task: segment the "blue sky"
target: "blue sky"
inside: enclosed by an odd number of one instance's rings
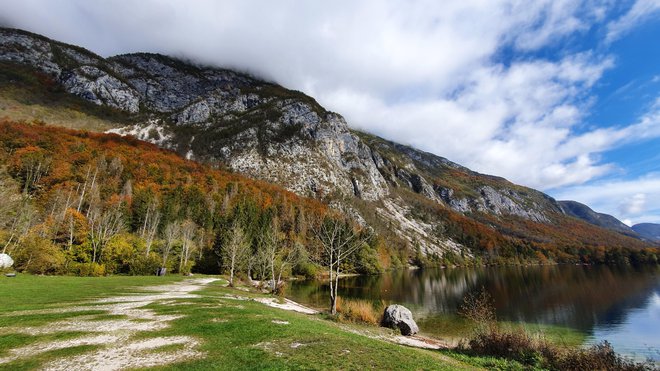
[[[558,199],[574,199],[630,223],[660,221],[660,0],[409,0],[378,0],[315,2],[300,0],[259,1],[201,0],[193,2],[173,0],[114,0],[102,1],[70,0],[26,0],[4,3],[0,22],[91,49],[104,56],[137,51],[151,51],[190,58],[204,63],[245,70],[312,95],[326,107],[344,115],[351,126],[434,153],[481,172],[506,177],[511,181],[545,191]]]

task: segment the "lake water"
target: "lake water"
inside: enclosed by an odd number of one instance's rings
[[[530,267],[497,267],[411,270],[390,272],[382,275],[349,277],[340,280],[339,293],[341,297],[377,300],[405,305],[412,311],[423,333],[442,335],[448,318],[452,318],[466,293],[479,291],[483,287],[494,299],[498,320],[567,327],[582,332],[590,343],[608,340],[616,351],[640,359],[650,358],[660,362],[660,267],[649,267],[637,269],[629,267],[585,266],[534,266]],[[295,281],[290,284],[287,294],[291,299],[319,308],[328,307],[328,283],[318,281]]]

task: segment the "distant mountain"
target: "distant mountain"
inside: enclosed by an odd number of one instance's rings
[[[660,242],[660,224],[650,223],[641,223],[633,226],[632,227],[633,230],[640,235],[648,239],[653,241]]]
[[[610,215],[596,212],[586,205],[575,201],[557,201],[565,214],[573,216],[594,225],[624,234],[632,237],[639,238],[637,232],[616,218]]]
[[[175,151],[184,157],[278,184],[300,195],[322,200],[375,230],[387,243],[388,248],[399,252],[401,263],[408,261],[459,264],[475,259],[490,262],[517,262],[525,259],[576,262],[585,254],[594,254],[587,261],[610,259],[596,250],[603,247],[633,249],[648,246],[641,241],[576,219],[551,197],[541,192],[514,184],[502,178],[478,173],[438,156],[351,129],[341,115],[328,111],[309,96],[240,72],[198,65],[161,55],[141,53],[104,58],[84,49],[20,30],[0,29],[0,82],[7,81],[0,88],[0,97],[20,85],[26,87],[11,104],[19,107],[33,95],[51,94],[41,108],[51,113],[65,103],[68,110],[77,105],[71,103],[72,96],[90,118],[109,117],[97,129],[135,137]],[[21,112],[34,112],[36,105],[32,104]],[[100,107],[98,115],[89,105]]]

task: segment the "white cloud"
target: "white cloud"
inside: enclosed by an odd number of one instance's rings
[[[608,24],[606,40],[610,42],[614,41],[641,23],[646,21],[659,13],[660,13],[660,0],[637,0],[625,14],[615,21]]]
[[[504,176],[515,182],[543,189],[583,183],[612,171],[614,165],[600,162],[598,153],[632,141],[660,136],[657,111],[628,127],[588,130],[581,125],[592,102],[590,91],[606,70],[614,68],[614,57],[593,52],[568,52],[550,59],[531,56],[530,52],[548,45],[560,47],[562,40],[605,22],[613,4],[610,0],[545,0],[531,1],[504,0],[408,1],[379,0],[318,2],[289,0],[273,1],[200,0],[193,2],[169,0],[121,0],[98,2],[83,0],[24,0],[4,3],[1,18],[10,24],[82,46],[107,56],[131,51],[152,51],[185,56],[207,63],[244,69],[312,95],[331,110],[344,114],[350,125],[438,154],[482,172]],[[506,63],[499,62],[500,55],[509,51],[525,56]]]
[[[637,193],[632,196],[627,198],[623,200],[619,206],[619,210],[621,215],[633,215],[642,213],[645,209],[647,200],[646,199],[646,194],[642,193]]]

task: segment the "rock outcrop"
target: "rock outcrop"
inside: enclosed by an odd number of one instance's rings
[[[420,331],[414,319],[410,310],[403,306],[394,304],[396,305],[389,305],[385,310],[383,316],[382,325],[394,329],[399,329],[402,335],[407,336],[411,336],[416,334]]]

